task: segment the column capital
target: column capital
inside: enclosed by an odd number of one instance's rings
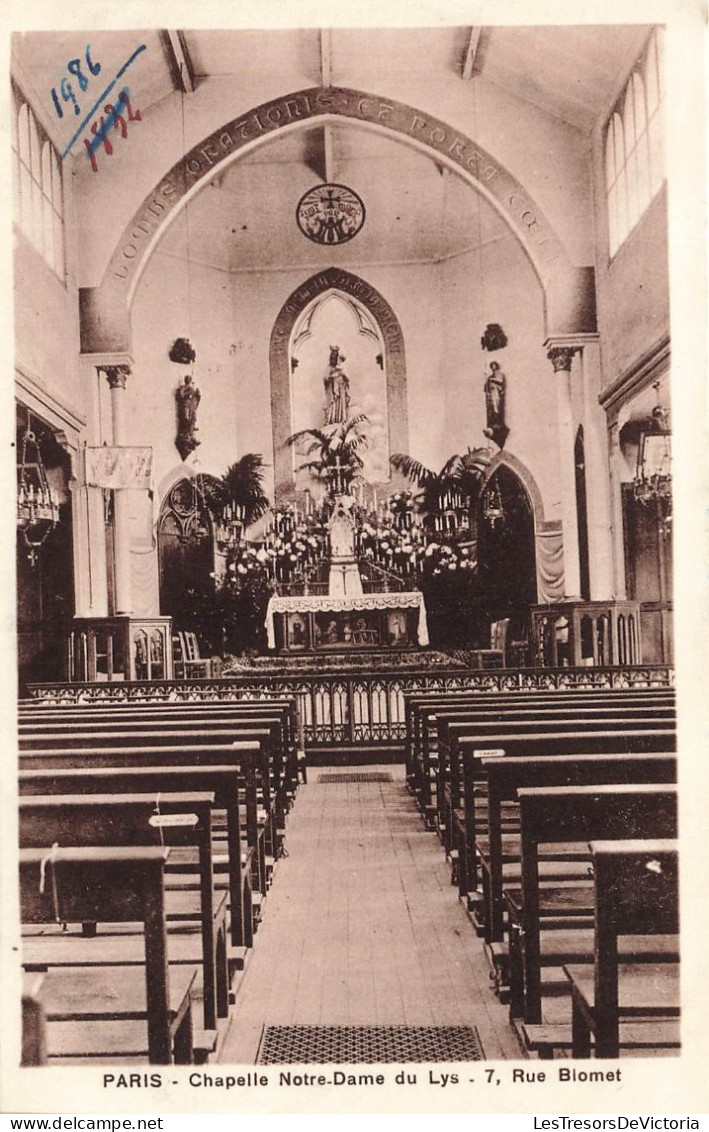
[[[95,366],[99,375],[102,371],[106,376],[108,383],[110,389],[125,389],[126,385],[126,381],[131,372],[130,364],[125,363],[117,364],[102,364]]]
[[[570,372],[573,356],[577,353],[583,353],[585,348],[598,343],[599,337],[597,333],[580,333],[576,334],[556,334],[547,338],[543,345],[547,352],[547,358],[551,361],[554,372]]]
[[[547,350],[547,358],[551,361],[554,372],[556,373],[561,371],[570,372],[574,354],[578,351],[578,347],[558,346],[553,346]]]

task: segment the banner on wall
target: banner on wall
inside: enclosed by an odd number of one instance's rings
[[[100,447],[86,447],[86,485],[108,489],[127,489],[152,490],[152,447],[119,447],[104,446]]]

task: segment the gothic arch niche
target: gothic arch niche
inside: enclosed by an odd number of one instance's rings
[[[332,267],[313,276],[293,292],[277,316],[271,336],[270,359],[271,401],[276,497],[283,498],[293,493],[295,485],[293,452],[285,442],[296,429],[291,382],[291,361],[298,361],[293,377],[293,387],[299,378],[302,348],[308,345],[308,338],[301,335],[308,330],[307,313],[311,307],[316,321],[319,300],[323,296],[336,295],[341,303],[351,303],[350,310],[353,320],[359,317],[367,328],[360,337],[375,346],[372,334],[378,335],[382,354],[382,370],[386,395],[381,416],[387,421],[388,451],[408,451],[408,432],[405,353],[402,330],[395,313],[383,296],[361,278],[341,269]],[[321,383],[327,368],[326,353],[313,380]],[[320,416],[301,427],[321,427],[324,398],[321,392]],[[390,474],[387,468],[385,476],[371,482],[389,482]],[[374,355],[374,370],[381,369]]]
[[[214,538],[210,513],[194,479],[185,476],[174,484],[163,499],[157,526],[158,544],[160,615],[172,617],[175,629],[192,628],[195,594],[207,592],[213,588],[214,556]]]
[[[535,546],[535,518],[532,500],[518,474],[505,462],[500,461],[487,477],[480,498],[477,520],[478,548],[478,573],[482,598],[486,609],[492,620],[529,607],[537,598],[537,572]]]
[[[365,414],[369,422],[366,428],[369,444],[361,453],[364,462],[363,475],[370,484],[390,481],[389,425],[387,407],[384,341],[376,321],[363,306],[350,296],[334,289],[324,292],[311,303],[296,322],[291,338],[290,355],[292,425],[295,432],[326,424],[324,379],[328,371],[328,359],[335,346],[339,352],[339,363],[348,380],[347,417]],[[296,450],[291,448],[296,486],[299,491],[310,483],[307,473],[295,471],[301,461]]]

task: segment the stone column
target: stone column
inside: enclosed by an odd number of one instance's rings
[[[624,480],[624,462],[620,447],[620,441],[617,417],[614,421],[609,421],[608,432],[610,493],[611,497],[610,503],[614,532],[612,563],[613,571],[613,594],[616,600],[625,600],[627,596],[627,584],[625,566],[623,527],[622,484]]]
[[[610,460],[607,436],[607,417],[598,400],[600,389],[600,354],[598,340],[591,340],[590,335],[580,352],[582,372],[584,441],[585,445],[586,485],[589,544],[590,593],[591,600],[608,600],[617,592],[614,581],[609,465]]]
[[[116,613],[125,615],[132,613],[130,558],[130,504],[127,492],[117,489],[114,493],[114,541],[116,601]],[[130,366],[125,363],[100,365],[96,368],[105,373],[111,393],[111,402],[113,445],[119,447],[125,445],[127,441],[124,412],[126,380],[130,373]]]
[[[574,443],[575,439],[571,395],[571,372],[573,357],[579,347],[571,345],[550,345],[547,355],[554,369],[558,427],[560,494],[563,536],[564,582],[565,597],[578,600],[580,596],[580,574],[574,455]]]

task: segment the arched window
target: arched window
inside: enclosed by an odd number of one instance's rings
[[[13,86],[14,109],[13,120],[13,137],[15,189],[15,219],[20,229],[56,274],[63,280],[65,260],[64,251],[64,215],[62,174],[58,155],[53,145],[37,121],[32,110]]]
[[[655,29],[612,114],[606,130],[605,153],[606,191],[608,212],[609,250],[612,257],[643,215],[665,180],[662,110],[664,92],[662,70],[663,30]]]

